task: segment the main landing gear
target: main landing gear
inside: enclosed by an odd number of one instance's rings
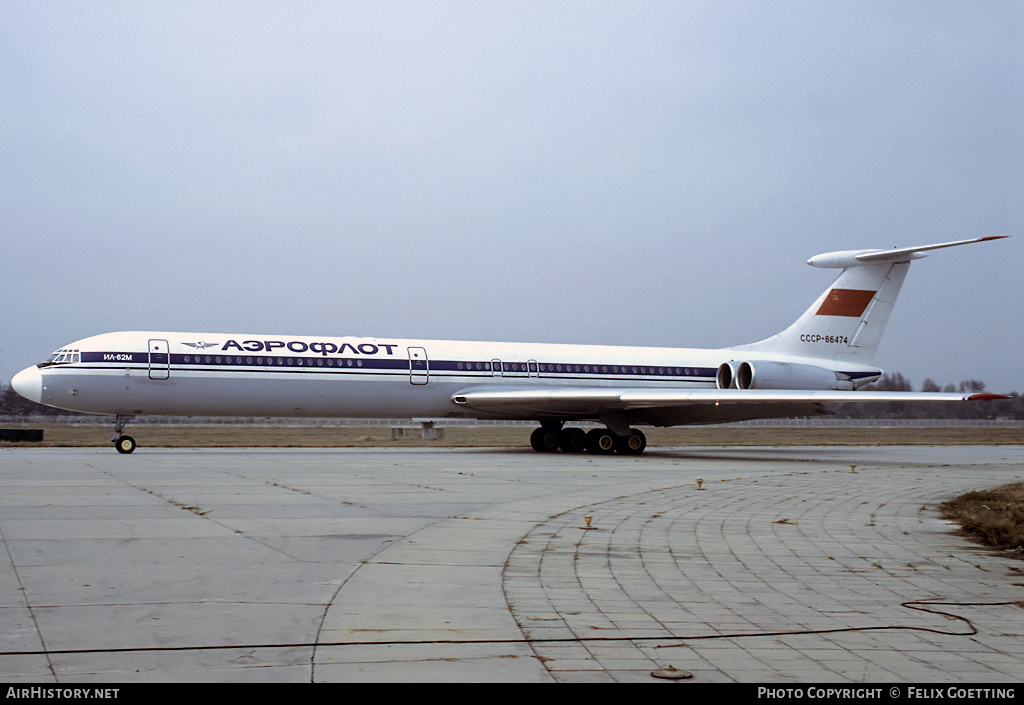
[[[621,436],[606,428],[596,428],[586,432],[579,428],[564,428],[548,425],[542,425],[531,433],[531,445],[537,452],[553,452],[560,449],[566,452],[586,452],[605,455],[617,452],[622,454],[639,455],[646,449],[646,437],[640,430],[631,429],[629,435]]]
[[[136,449],[137,445],[135,439],[130,436],[121,434],[125,426],[134,420],[134,416],[125,416],[117,415],[115,425],[115,432],[112,441],[115,445],[116,450],[120,453],[125,454],[130,454]]]

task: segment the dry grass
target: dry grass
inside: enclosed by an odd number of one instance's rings
[[[970,492],[943,504],[942,513],[944,518],[957,522],[965,533],[988,546],[1012,551],[1024,558],[1024,483],[1014,483],[990,489]]]
[[[529,448],[530,426],[442,426],[443,438],[435,441],[421,440],[419,428],[408,428],[407,438],[393,439],[389,426],[314,426],[142,424],[129,426],[124,430],[136,439],[140,448],[335,448],[362,447],[399,448]],[[673,428],[644,428],[649,447],[726,446],[959,446],[1024,445],[1024,432],[1019,428],[966,426],[962,427],[863,427],[852,426],[814,427],[678,426]],[[112,426],[93,423],[33,425],[44,429],[43,441],[39,443],[0,444],[4,446],[81,448],[111,446]]]
[[[418,428],[409,428],[405,438],[392,438],[391,427],[333,427],[245,425],[142,425],[128,425],[126,432],[136,438],[140,447],[334,447],[529,447],[530,426],[442,426],[443,436],[440,440],[422,440]],[[955,427],[710,427],[692,426],[661,429],[644,428],[650,447],[726,446],[887,445],[1024,445],[1024,432],[1019,428]],[[44,430],[44,440],[39,443],[0,443],[0,446],[45,447],[111,447],[112,427],[100,424],[73,424],[33,425]]]

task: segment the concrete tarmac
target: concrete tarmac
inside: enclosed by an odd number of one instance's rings
[[[975,546],[938,518],[937,504],[962,492],[1023,480],[1024,446],[893,447],[653,448],[641,457],[573,455],[502,449],[141,449],[129,457],[107,449],[0,449],[0,679],[7,683],[160,682],[655,682],[652,673],[671,667],[692,673],[692,683],[1019,683],[1024,681],[1024,560]]]

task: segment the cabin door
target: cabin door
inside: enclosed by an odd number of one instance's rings
[[[149,378],[155,380],[169,380],[170,366],[169,346],[167,340],[150,339],[148,343],[149,359]]]
[[[429,379],[429,364],[425,348],[421,347],[409,347],[408,350],[410,370],[410,383],[418,385],[424,385],[428,383]]]

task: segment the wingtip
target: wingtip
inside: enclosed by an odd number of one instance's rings
[[[976,394],[973,394],[967,397],[967,401],[984,401],[991,400],[1010,399],[1011,397],[1006,395],[991,393],[980,393]]]

